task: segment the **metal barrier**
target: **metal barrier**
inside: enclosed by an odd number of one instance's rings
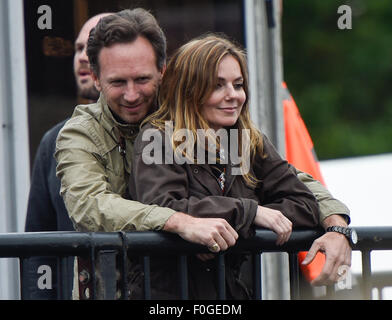
[[[116,287],[116,259],[120,257],[119,270],[121,274],[121,299],[128,299],[127,293],[126,272],[129,255],[143,256],[144,280],[144,299],[151,299],[150,257],[167,252],[178,257],[180,292],[181,299],[188,299],[188,283],[187,256],[196,254],[209,252],[205,247],[185,241],[176,235],[163,232],[102,232],[92,233],[70,232],[42,232],[38,233],[18,233],[0,234],[0,258],[18,258],[22,261],[26,258],[33,256],[57,256],[61,265],[66,269],[66,260],[70,256],[89,256],[93,265],[92,276],[93,290],[87,294],[92,299],[97,298],[97,289],[95,285],[95,262],[99,262],[102,275],[103,299],[115,299],[118,295]],[[276,236],[271,230],[257,229],[255,236],[248,239],[240,239],[235,246],[229,249],[232,252],[245,252],[253,254],[254,294],[254,299],[261,299],[262,295],[261,272],[261,253],[266,252],[285,252],[289,253],[291,299],[301,299],[297,253],[309,249],[313,241],[323,234],[323,230],[314,230],[306,229],[293,231],[290,240],[283,246],[276,246]],[[370,300],[372,287],[371,260],[371,250],[392,250],[392,227],[356,227],[359,240],[354,250],[360,250],[362,254],[362,297]],[[225,253],[219,253],[218,258],[217,279],[219,280],[218,293],[219,299],[225,299]],[[64,299],[67,289],[66,280],[62,279],[59,285],[60,294]],[[330,298],[334,297],[334,287],[330,286],[327,291]]]

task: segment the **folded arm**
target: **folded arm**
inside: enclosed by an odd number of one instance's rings
[[[55,156],[57,161],[56,175],[61,179],[61,193],[71,219],[78,230],[83,231],[156,230],[160,230],[175,211],[167,208],[161,208],[155,205],[146,205],[136,201],[127,200],[121,196],[125,193],[126,182],[124,177],[109,173],[109,169],[105,165],[105,160],[98,147],[100,142],[94,141],[94,136],[85,131],[84,126],[66,126],[58,136]]]

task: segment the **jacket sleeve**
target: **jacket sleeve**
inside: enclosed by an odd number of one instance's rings
[[[257,190],[261,205],[280,211],[292,221],[294,227],[314,227],[318,224],[319,210],[316,199],[306,186],[298,179],[294,170],[287,162],[281,158],[267,137],[264,136],[264,157],[257,157],[253,167],[257,178],[261,181]]]
[[[178,211],[186,213],[196,217],[209,218],[225,218],[242,237],[248,237],[254,233],[253,222],[256,214],[258,203],[254,200],[242,198],[234,198],[223,196],[203,194],[190,194],[189,181],[188,173],[185,165],[161,163],[151,163],[147,164],[143,159],[144,148],[148,142],[142,142],[143,130],[135,141],[132,171],[130,178],[130,185],[129,190],[132,198],[148,204],[156,204],[162,206],[166,206]]]
[[[316,198],[318,202],[320,210],[320,214],[319,221],[320,223],[328,217],[336,214],[340,215],[350,224],[350,211],[346,205],[332,196],[330,192],[317,180],[316,180],[310,175],[299,170],[295,168],[297,176],[306,186],[313,194]]]
[[[155,205],[146,205],[136,201],[127,200],[115,191],[110,183],[103,158],[98,148],[103,142],[99,140],[97,132],[88,132],[89,127],[82,121],[78,122],[73,118],[71,123],[67,123],[59,134],[56,144],[56,151],[55,155],[57,162],[56,174],[61,180],[61,193],[71,219],[76,229],[80,231],[102,231],[135,230],[140,231],[161,229],[174,211],[168,208],[161,208]],[[127,182],[123,181],[125,187]]]

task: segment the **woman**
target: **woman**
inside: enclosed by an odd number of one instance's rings
[[[250,120],[248,100],[248,80],[246,60],[244,52],[222,36],[208,35],[191,41],[179,48],[169,62],[163,78],[159,97],[160,109],[147,119],[135,143],[133,165],[129,188],[132,198],[141,202],[169,207],[199,217],[217,217],[226,219],[243,238],[253,235],[255,227],[266,227],[277,233],[277,244],[283,244],[290,236],[292,227],[304,226],[313,227],[318,223],[318,206],[312,194],[298,179],[287,163],[278,154],[266,137],[257,130]],[[197,299],[213,299],[218,296],[214,277],[215,260],[208,255],[200,255],[189,262],[190,297]],[[227,298],[246,299],[251,297],[252,286],[250,273],[241,272],[248,257],[227,253],[226,266]],[[175,295],[175,289],[171,284],[177,280],[171,264],[161,259],[156,264],[156,277],[159,283],[155,284],[157,291]],[[226,248],[223,241],[217,237],[215,244],[209,244],[210,251],[216,252]],[[163,145],[163,153],[159,146],[161,141]],[[153,136],[153,141],[147,140]]]

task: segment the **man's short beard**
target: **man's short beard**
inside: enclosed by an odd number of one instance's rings
[[[96,86],[92,86],[88,88],[82,88],[78,87],[78,94],[81,98],[94,101],[97,101],[99,97],[100,93],[95,87]]]

